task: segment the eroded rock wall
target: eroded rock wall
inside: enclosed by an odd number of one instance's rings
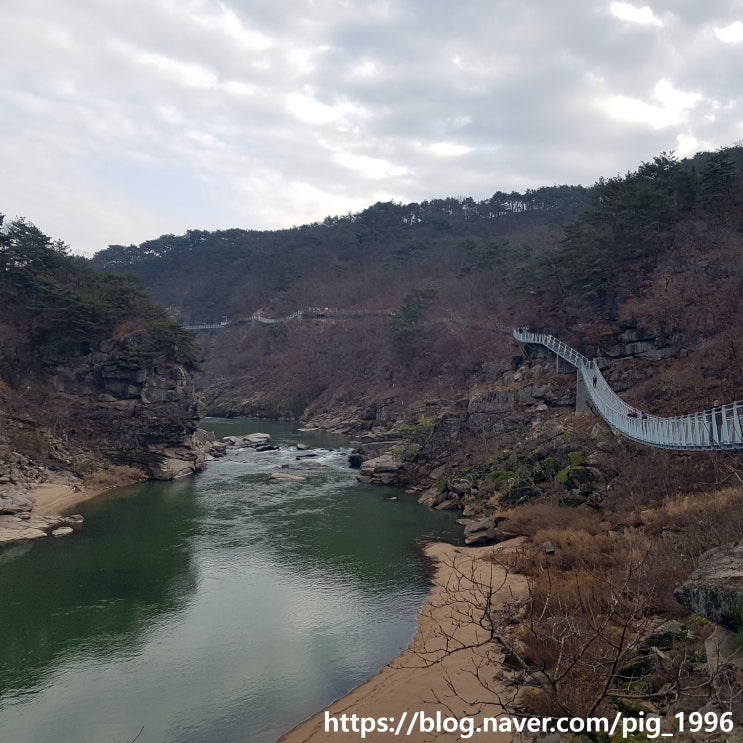
[[[51,388],[55,391],[60,408],[67,411],[66,419],[58,423],[57,428],[61,436],[76,441],[115,464],[140,467],[150,478],[169,479],[194,472],[203,468],[208,445],[203,432],[199,432],[198,424],[203,415],[203,409],[195,393],[192,377],[185,368],[177,364],[135,365],[125,357],[125,344],[105,340],[89,354],[73,361],[51,365],[47,369]]]

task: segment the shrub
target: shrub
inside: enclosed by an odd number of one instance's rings
[[[575,467],[580,467],[584,466],[586,462],[585,455],[582,451],[573,451],[568,454],[570,466]]]
[[[483,478],[486,482],[492,483],[494,486],[499,487],[507,483],[510,479],[515,478],[515,472],[507,470],[497,470],[489,473]]]

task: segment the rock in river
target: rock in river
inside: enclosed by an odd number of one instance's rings
[[[284,482],[305,482],[307,478],[302,476],[288,473],[280,472],[273,472],[268,479],[272,480]]]
[[[361,465],[360,474],[357,479],[363,482],[370,482],[379,483],[385,485],[397,484],[403,465],[395,460],[391,454],[386,454],[366,461]]]

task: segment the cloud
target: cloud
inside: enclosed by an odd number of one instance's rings
[[[309,94],[296,92],[289,94],[286,98],[286,109],[301,122],[312,125],[327,125],[332,124],[340,130],[346,130],[354,127],[353,120],[365,116],[362,108],[346,101],[341,101],[331,104],[326,104],[317,100]]]
[[[416,144],[420,150],[441,157],[452,157],[466,154],[472,151],[470,147],[452,142],[435,142],[427,144],[421,143]]]
[[[652,6],[618,3],[479,0],[453,5],[442,0],[379,0],[361,4],[347,0],[287,0],[278,4],[241,0],[131,0],[127,4],[79,0],[71,6],[47,0],[5,0],[3,45],[0,49],[0,152],[4,178],[0,179],[0,212],[24,215],[87,254],[113,243],[139,242],[165,232],[234,227],[272,229],[356,210],[382,199],[409,201],[461,194],[483,199],[494,192],[562,183],[592,183],[599,177],[626,171],[663,150],[722,146],[742,137],[743,108],[737,74],[741,23],[722,0],[693,5],[654,0]]]
[[[686,92],[675,89],[668,80],[662,79],[655,86],[652,96],[655,102],[651,103],[621,95],[613,96],[606,100],[605,107],[609,114],[618,119],[636,123],[647,124],[656,129],[660,129],[681,124],[688,118],[688,114],[703,96],[697,92]]]
[[[651,8],[647,6],[639,7],[623,2],[612,2],[609,7],[611,14],[620,19],[634,23],[645,25],[663,26],[662,21],[656,16]]]
[[[715,32],[716,37],[727,44],[736,44],[743,41],[743,23],[736,21],[722,28],[716,28]]]
[[[365,177],[374,180],[391,179],[410,173],[407,167],[395,165],[383,159],[371,157],[361,154],[346,152],[339,152],[334,154],[333,159],[336,163]]]

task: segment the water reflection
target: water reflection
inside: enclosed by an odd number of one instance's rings
[[[261,544],[261,549],[271,554],[276,563],[291,569],[342,578],[375,591],[407,585],[414,576],[420,576],[426,565],[417,541],[452,538],[452,515],[420,508],[414,497],[394,489],[359,485],[347,465],[347,452],[319,452],[312,465],[325,468],[298,472],[307,477],[307,483],[279,483],[268,480],[268,474],[294,462],[294,453],[291,449],[261,454],[246,450],[232,453],[228,466],[202,475],[209,515],[201,523],[213,546],[221,542],[224,548]]]
[[[413,633],[415,614],[427,592],[427,570],[415,541],[452,532],[453,517],[424,509],[398,492],[359,487],[341,452],[320,452],[314,461],[327,467],[300,483],[270,482],[269,472],[295,461],[295,452],[284,447],[278,452],[234,452],[196,477],[169,483],[155,483],[110,494],[80,509],[87,518],[82,534],[0,552],[0,634],[0,741],[19,743],[129,741],[144,724],[143,740],[161,743],[227,743],[231,741],[269,743],[290,727],[367,678],[406,645]],[[287,427],[273,426],[267,431],[285,445],[308,439]],[[230,432],[243,433],[252,427],[229,423]],[[318,435],[307,443],[328,446],[328,439]],[[399,501],[384,500],[394,492]]]
[[[3,599],[0,603],[0,694],[8,689],[28,689],[34,687],[57,665],[81,654],[106,658],[138,652],[147,629],[161,617],[183,609],[197,584],[189,534],[194,532],[198,510],[193,481],[181,481],[152,487],[147,497],[122,493],[89,511],[84,533],[60,541],[54,540],[12,547],[0,553],[0,583]]]

